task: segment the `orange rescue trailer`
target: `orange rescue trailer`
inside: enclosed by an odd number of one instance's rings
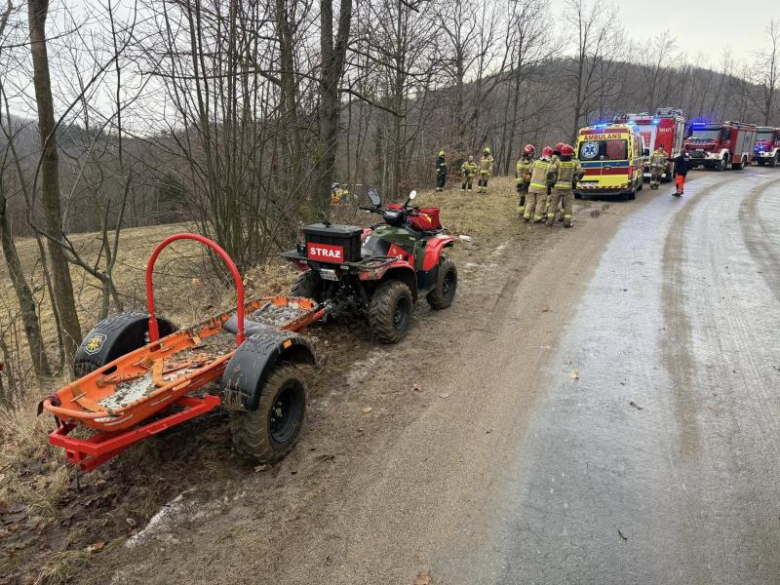
[[[243,424],[233,425],[251,436],[234,436],[235,446],[262,461],[275,461],[287,454],[297,440],[305,416],[306,396],[305,366],[315,362],[314,352],[306,339],[296,333],[322,317],[327,310],[308,299],[291,297],[266,297],[245,302],[242,280],[236,267],[226,252],[210,239],[194,234],[178,234],[169,237],[156,247],[146,267],[147,313],[122,313],[102,321],[86,336],[80,347],[73,369],[79,378],[40,402],[39,409],[53,413],[58,427],[49,435],[50,444],[64,448],[68,461],[89,472],[136,442],[224,405],[231,410],[231,416],[244,417]],[[225,261],[234,279],[237,292],[237,309],[214,316],[188,329],[174,331],[174,326],[156,316],[152,279],[155,262],[165,247],[178,240],[193,240],[208,246]],[[220,378],[220,394],[191,395],[197,390]],[[71,437],[71,432],[81,425],[99,431],[87,439]]]

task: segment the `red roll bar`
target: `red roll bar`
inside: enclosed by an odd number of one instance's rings
[[[238,347],[245,341],[244,326],[244,289],[242,280],[237,268],[228,254],[217,244],[213,241],[200,235],[188,233],[180,233],[168,237],[155,248],[148,262],[146,270],[146,288],[149,317],[149,342],[155,342],[159,340],[159,329],[156,317],[152,277],[155,263],[162,250],[170,244],[179,240],[193,240],[201,243],[211,248],[224,260],[235,280],[237,292],[237,310],[238,328],[236,338]]]

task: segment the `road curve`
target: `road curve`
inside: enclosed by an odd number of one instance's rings
[[[319,397],[320,425],[343,420],[343,434],[302,446],[272,472],[213,487],[223,500],[141,545],[121,549],[104,568],[121,584],[177,582],[370,585],[411,585],[420,572],[429,572],[435,585],[780,584],[780,504],[778,475],[780,347],[780,171],[750,168],[742,172],[694,172],[684,199],[671,198],[669,186],[629,202],[594,202],[578,206],[575,229],[547,232],[523,249],[508,237],[483,266],[470,265],[474,273],[453,308],[422,319],[405,343],[375,351],[353,369],[361,374],[348,385],[373,411],[334,396]],[[542,234],[543,226],[518,224],[513,235]],[[358,411],[345,419],[325,416],[336,407]],[[512,204],[514,194],[490,194]]]
[[[483,547],[460,559],[446,558],[446,582],[506,584],[622,584],[626,583],[763,584],[780,583],[780,501],[777,490],[780,431],[780,341],[780,173],[752,169],[740,174],[702,173],[690,184],[686,198],[657,197],[624,221],[606,249],[553,359],[545,364],[545,391],[528,424],[528,434],[515,452],[514,465],[490,496],[504,511],[490,522],[488,549],[495,558],[488,567],[481,563]]]

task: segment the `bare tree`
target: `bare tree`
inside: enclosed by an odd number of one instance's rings
[[[616,29],[609,20],[613,13],[604,3],[594,2],[589,8],[584,0],[566,0],[565,18],[572,30],[574,42],[574,54],[567,69],[567,77],[573,89],[573,125],[570,133],[571,141],[575,140],[579,129],[587,120],[593,108],[594,96],[598,96],[597,85],[601,80],[597,74],[599,65],[605,59],[613,45],[614,33]]]
[[[59,176],[59,158],[56,133],[57,127],[55,119],[46,35],[46,23],[49,6],[48,0],[28,0],[28,13],[30,44],[33,67],[33,77],[38,117],[38,128],[41,140],[40,170],[41,182],[41,194],[47,233],[51,237],[48,246],[55,298],[63,334],[63,342],[66,360],[70,362],[81,340],[81,330],[73,293],[73,287],[67,259],[63,249],[52,239],[60,239],[63,235],[61,220],[61,211]],[[36,190],[34,182],[33,187],[33,196]]]
[[[758,68],[753,78],[760,89],[759,98],[756,102],[763,120],[764,125],[770,125],[775,108],[776,95],[780,78],[780,20],[772,19],[766,29],[766,40],[765,49],[762,53]]]
[[[353,0],[341,0],[338,15],[338,26],[334,34],[334,25],[333,0],[320,0],[320,52],[319,95],[319,136],[316,154],[316,169],[318,180],[315,207],[320,216],[327,219],[330,215],[330,190],[333,182],[338,140],[338,130],[340,107],[340,85],[344,71],[352,21]]]

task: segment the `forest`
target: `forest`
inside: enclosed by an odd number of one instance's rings
[[[118,288],[115,277],[122,229],[185,221],[224,247],[242,270],[266,263],[294,239],[301,222],[331,217],[330,187],[337,182],[361,196],[373,185],[390,201],[411,189],[431,186],[436,153],[444,148],[452,168],[487,145],[493,149],[499,174],[511,174],[522,145],[572,141],[579,127],[626,112],[654,111],[658,107],[681,108],[689,119],[733,120],[780,127],[780,21],[770,21],[762,32],[764,51],[745,63],[725,50],[714,60],[681,51],[670,32],[646,39],[628,38],[622,30],[618,6],[586,0],[434,0],[103,0],[77,1],[7,0],[0,11],[0,229],[6,286],[0,288],[0,362],[12,366],[0,369],[0,403],[11,408],[30,382],[64,372],[85,331],[78,292],[71,278],[71,266],[84,271],[101,297],[95,319],[122,308],[129,291]],[[73,235],[94,231],[100,253],[87,257]],[[54,315],[58,339],[44,339],[40,321],[43,313]],[[36,256],[32,265],[21,262],[17,243],[32,239]]]

